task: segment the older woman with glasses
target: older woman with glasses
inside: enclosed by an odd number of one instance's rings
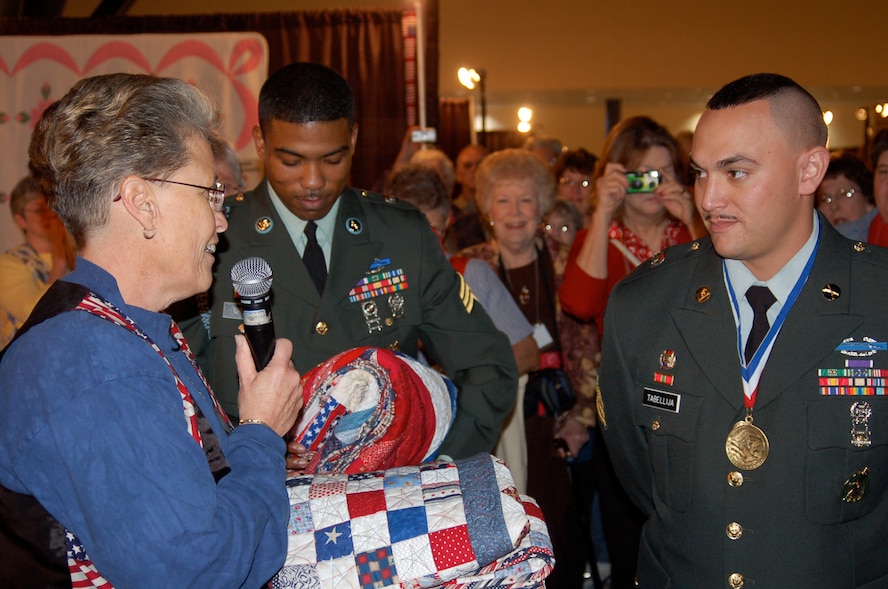
[[[0,513],[4,517],[3,570],[26,586],[74,585],[133,587],[259,587],[285,562],[288,503],[284,436],[293,425],[302,403],[300,376],[290,361],[292,346],[280,339],[269,365],[258,374],[243,336],[239,336],[235,361],[240,379],[239,408],[242,426],[234,429],[220,409],[176,324],[163,312],[171,303],[208,290],[218,237],[228,226],[222,211],[224,188],[216,179],[212,146],[216,141],[216,111],[200,91],[179,80],[122,74],[83,79],[41,116],[29,148],[31,171],[48,196],[49,204],[75,238],[79,254],[75,271],[49,289],[0,362]]]
[[[869,225],[876,214],[873,193],[873,175],[862,160],[851,154],[831,159],[826,173],[817,191],[815,206],[827,219],[832,225],[849,238],[865,241]],[[862,230],[856,233],[848,231],[846,228],[860,226]]]
[[[579,149],[562,153],[555,165],[553,171],[557,180],[557,197],[572,203],[579,212],[582,219],[580,229],[588,226],[591,214],[593,185],[592,176],[598,158],[584,149]]]

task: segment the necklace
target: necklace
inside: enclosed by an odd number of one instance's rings
[[[540,322],[540,297],[539,256],[537,255],[531,263],[523,267],[506,270],[501,255],[499,259],[501,274],[509,290],[513,297],[522,309],[527,319],[533,324]],[[531,280],[535,289],[531,290],[528,281],[527,269],[532,266],[533,276]],[[523,284],[517,289],[512,279],[513,272],[519,279],[523,278]],[[533,312],[533,317],[529,316],[529,309],[525,310],[532,302],[534,303]]]
[[[518,300],[519,304],[523,305],[527,305],[530,301],[531,295],[530,297],[530,292],[527,286],[523,285],[518,295]]]

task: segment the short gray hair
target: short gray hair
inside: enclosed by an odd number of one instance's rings
[[[452,195],[455,187],[455,174],[453,162],[450,159],[442,150],[435,148],[425,148],[414,152],[410,158],[408,163],[421,165],[431,168],[439,173],[448,195]]]
[[[44,112],[33,133],[29,149],[29,168],[46,195],[51,206],[74,237],[78,245],[82,245],[89,234],[107,223],[111,204],[123,179],[129,175],[166,178],[189,164],[188,140],[201,138],[211,144],[218,139],[218,114],[210,99],[198,89],[178,79],[119,73],[86,78],[80,81],[61,99]]]
[[[554,206],[555,179],[550,169],[538,158],[525,149],[505,149],[493,153],[485,158],[480,164],[476,174],[476,197],[478,208],[487,217],[491,207],[492,192],[496,183],[505,180],[530,180],[533,184],[538,199],[540,213],[543,217],[549,213]]]

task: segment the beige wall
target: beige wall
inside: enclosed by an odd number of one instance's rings
[[[510,128],[517,122],[515,110],[525,104],[535,108],[535,133],[561,138],[567,145],[599,151],[604,135],[604,101],[609,98],[622,99],[622,115],[648,114],[676,132],[691,128],[710,93],[729,80],[755,71],[774,71],[793,77],[812,91],[825,109],[835,111],[830,140],[834,148],[860,145],[865,125],[854,117],[857,108],[888,100],[888,77],[878,61],[883,45],[878,24],[882,7],[874,0],[839,3],[832,0],[748,0],[737,2],[690,0],[614,0],[610,2],[587,0],[440,0],[440,92],[442,96],[468,96],[456,81],[455,70],[462,64],[487,70],[489,128]],[[212,3],[176,0],[137,0],[129,13],[133,15],[292,10],[351,7],[357,5],[399,7],[413,4],[400,0],[216,0]],[[69,0],[65,16],[87,16],[99,0]]]

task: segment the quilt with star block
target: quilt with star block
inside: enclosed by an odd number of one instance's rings
[[[288,479],[290,503],[288,553],[284,567],[268,585],[274,589],[307,589],[327,587],[366,589],[394,586],[417,588],[541,587],[554,564],[549,537],[539,508],[531,498],[518,495],[507,466],[492,456],[483,454],[458,462],[441,462],[356,474],[318,474]]]

